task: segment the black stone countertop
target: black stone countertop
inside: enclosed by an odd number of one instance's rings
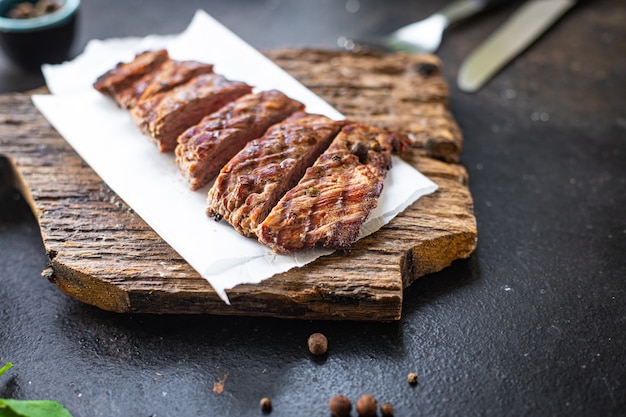
[[[462,162],[469,171],[480,239],[475,255],[439,273],[419,279],[405,294],[403,319],[396,323],[309,322],[261,318],[117,315],[72,300],[39,275],[48,264],[36,223],[22,197],[6,183],[7,173],[0,170],[0,362],[13,361],[14,367],[0,379],[0,398],[53,399],[63,403],[75,417],[262,416],[258,400],[267,395],[275,404],[271,416],[330,416],[326,403],[334,394],[344,394],[354,401],[365,392],[395,406],[397,416],[626,416],[626,260],[626,4],[621,0],[599,0],[578,5],[540,40],[476,94],[463,94],[455,85],[456,73],[463,58],[516,9],[511,4],[448,30],[439,51],[451,89],[451,108],[465,135]],[[379,33],[427,16],[445,4],[445,0],[413,1],[348,0],[300,1],[166,1],[84,0],[76,54],[89,39],[181,32],[197,8],[203,8],[260,50],[287,46],[336,48],[339,36],[358,37],[371,32]],[[2,56],[0,60],[0,92],[22,91],[42,84],[39,75],[21,73]],[[309,356],[306,337],[316,330],[326,334],[330,342],[329,354],[320,361]],[[410,371],[419,373],[419,385],[411,387],[405,379]]]

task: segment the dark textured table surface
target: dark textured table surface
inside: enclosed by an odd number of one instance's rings
[[[403,319],[397,323],[344,323],[202,316],[139,316],[108,313],[72,300],[39,275],[47,261],[35,220],[20,195],[7,185],[7,172],[0,177],[0,362],[13,361],[14,367],[0,379],[0,398],[60,400],[76,417],[177,416],[260,416],[259,399],[268,395],[274,402],[273,416],[328,416],[327,401],[337,393],[355,400],[366,392],[395,405],[396,416],[617,416],[626,414],[626,304],[626,162],[626,4],[621,0],[600,0],[579,5],[476,95],[461,93],[453,83],[462,58],[514,11],[512,4],[450,29],[439,52],[451,89],[451,108],[466,137],[462,161],[469,171],[480,240],[475,255],[441,272],[418,280],[405,294]],[[343,0],[307,1],[156,1],[84,0],[76,54],[92,38],[181,32],[197,9],[202,7],[260,50],[286,46],[336,48],[339,36],[358,37],[371,32],[382,32],[428,15],[446,3],[442,0],[418,1]],[[22,73],[0,56],[0,92],[20,91],[40,85],[40,76]],[[330,340],[329,354],[322,360],[312,359],[306,347],[307,336],[314,331],[324,332]],[[405,380],[409,372],[419,373],[419,384],[411,387]]]

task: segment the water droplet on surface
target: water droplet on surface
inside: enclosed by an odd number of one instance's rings
[[[351,39],[348,38],[344,36],[340,36],[337,40],[337,44],[339,47],[349,51],[354,49],[355,47],[355,42]]]
[[[506,99],[513,99],[517,97],[517,93],[516,90],[512,89],[506,89],[502,91],[501,96]]]
[[[347,0],[346,5],[346,11],[349,13],[356,13],[358,12],[360,8],[360,4],[359,0]]]
[[[545,122],[549,120],[550,118],[549,114],[546,112],[532,112],[530,116],[531,120],[534,121],[540,121]]]

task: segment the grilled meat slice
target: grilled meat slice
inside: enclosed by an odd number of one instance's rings
[[[131,86],[147,74],[151,73],[169,59],[168,54],[166,50],[159,50],[155,51],[147,51],[136,55],[132,61],[127,63],[118,63],[116,67],[108,71],[99,77],[93,85],[96,90],[105,95],[115,99],[118,94]]]
[[[283,194],[297,183],[305,171],[326,148],[344,123],[332,120],[324,116],[298,112],[279,124],[273,126],[260,138],[251,141],[223,167],[208,195],[208,206],[207,214],[217,219],[225,218],[238,232],[246,236],[254,236],[254,230],[263,220]]]
[[[199,75],[213,72],[213,65],[202,63],[195,61],[179,61],[168,59],[161,66],[146,74],[127,88],[116,94],[114,98],[120,107],[127,109],[134,107],[137,103],[155,95],[169,90]]]
[[[289,98],[281,92],[273,90],[243,96],[214,113],[203,118],[201,122],[189,128],[178,137],[178,144],[176,148],[176,161],[183,175],[189,181],[191,190],[197,190],[205,185],[218,174],[220,170],[246,143],[263,135],[270,126],[283,120],[297,111],[302,111],[304,107],[302,103]]]
[[[189,127],[196,124],[205,116],[216,111],[228,103],[252,91],[252,87],[242,82],[231,81],[220,75],[211,73],[200,75],[168,91],[157,94],[137,104],[131,111],[131,115],[135,123],[143,133],[148,134],[157,144],[161,152],[169,152],[175,149],[178,136]]]
[[[369,126],[352,124],[345,126],[329,147],[306,172],[301,181],[282,198],[256,230],[260,242],[269,246],[277,253],[289,253],[318,246],[340,249],[349,246],[358,239],[360,229],[371,211],[377,206],[377,200],[382,191],[384,178],[391,165],[391,152],[403,149],[409,139],[401,135]]]

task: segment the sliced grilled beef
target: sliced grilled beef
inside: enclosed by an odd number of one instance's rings
[[[201,122],[189,128],[178,137],[178,144],[176,148],[176,161],[182,173],[189,180],[191,190],[196,190],[207,184],[234,155],[244,147],[246,143],[263,135],[270,126],[283,120],[297,111],[301,111],[304,107],[302,103],[291,99],[279,91],[271,90],[243,96],[214,113],[203,118]]]
[[[264,219],[283,194],[297,183],[305,171],[326,148],[344,123],[335,121],[323,116],[298,112],[281,123],[273,126],[260,138],[250,142],[223,167],[208,195],[208,214],[217,219],[225,218],[240,233],[247,236],[254,236],[254,230]]]
[[[116,67],[108,71],[99,77],[93,85],[95,89],[107,96],[114,98],[121,92],[129,88],[136,82],[159,67],[169,59],[168,54],[166,50],[159,50],[155,51],[147,51],[136,55],[132,62],[125,63],[118,63]]]
[[[205,116],[216,111],[228,103],[252,91],[252,87],[242,82],[231,81],[220,75],[211,73],[200,75],[168,91],[157,94],[137,104],[131,111],[132,118],[141,131],[149,135],[158,145],[160,152],[169,152],[175,149],[178,136],[189,127],[196,124]]]
[[[146,74],[127,88],[121,91],[114,97],[120,107],[127,109],[134,107],[137,103],[155,95],[169,90],[177,86],[186,82],[196,76],[213,72],[213,65],[192,61],[179,61],[168,59],[160,66],[154,70]]]
[[[269,246],[277,253],[289,253],[318,246],[338,249],[347,247],[357,240],[362,225],[370,213],[377,205],[377,200],[382,191],[384,178],[391,165],[391,153],[402,149],[408,139],[398,134],[368,126],[351,124],[344,127],[329,147],[306,172],[301,181],[282,198],[256,230],[260,242]]]

